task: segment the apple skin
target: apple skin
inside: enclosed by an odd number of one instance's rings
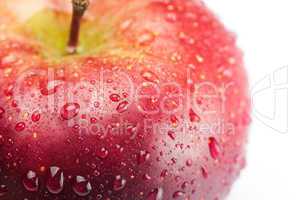
[[[0,10],[0,177],[0,199],[80,199],[131,200],[135,199],[160,200],[182,199],[199,200],[220,200],[226,197],[233,183],[245,165],[245,148],[250,111],[247,78],[243,65],[242,54],[235,44],[235,38],[209,10],[202,2],[189,0],[112,0],[92,1],[83,23],[90,23],[93,30],[82,30],[81,49],[76,56],[56,55],[64,44],[66,34],[55,29],[56,25],[42,23],[48,16],[37,18],[34,14],[46,10],[65,23],[69,20],[70,6],[68,1],[31,1],[11,0],[4,3]],[[41,24],[28,25],[30,20],[39,20]]]

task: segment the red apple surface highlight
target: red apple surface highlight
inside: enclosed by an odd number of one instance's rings
[[[224,199],[230,190],[232,184],[245,164],[245,146],[249,121],[249,103],[247,79],[243,64],[241,51],[236,47],[236,39],[201,1],[183,0],[91,0],[89,7],[82,19],[77,53],[71,55],[66,51],[67,47],[72,7],[70,1],[46,0],[4,0],[0,8],[0,198],[5,200],[20,199],[52,199],[143,200],[209,200]]]

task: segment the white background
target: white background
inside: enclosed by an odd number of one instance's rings
[[[251,93],[253,100],[252,126],[249,132],[249,143],[248,148],[247,167],[242,173],[240,178],[236,183],[228,199],[229,200],[285,200],[300,199],[300,128],[295,126],[300,124],[300,60],[300,2],[295,0],[205,0],[206,4],[217,14],[230,30],[234,31],[238,36],[238,43],[245,53],[245,61],[247,70],[249,74],[250,86],[253,89]],[[271,87],[267,87],[258,95],[254,92],[259,83],[268,79]],[[282,85],[277,85],[274,82],[274,73],[276,74],[275,81],[283,83]],[[288,74],[284,73],[288,70]],[[284,115],[288,112],[288,116]]]

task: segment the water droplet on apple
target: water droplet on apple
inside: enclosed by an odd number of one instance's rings
[[[157,75],[150,71],[143,71],[142,74],[141,74],[143,78],[147,81],[155,83],[159,83],[159,79]]]
[[[199,63],[203,63],[204,61],[204,59],[201,55],[197,54],[196,57],[196,61]]]
[[[206,179],[208,177],[208,173],[206,169],[203,167],[201,167],[201,173],[203,178]]]
[[[0,197],[1,197],[7,194],[8,192],[8,187],[7,186],[2,184],[1,186],[0,184]]]
[[[77,195],[82,197],[85,196],[86,196],[91,192],[92,188],[91,183],[84,177],[80,176],[76,176],[73,184],[73,190]]]
[[[184,196],[186,194],[182,191],[177,191],[173,194],[173,198],[176,199]]]
[[[102,159],[108,158],[107,157],[109,153],[109,151],[105,148],[104,147],[102,148],[96,152],[96,156]]]
[[[125,31],[129,28],[130,28],[131,25],[133,21],[133,19],[128,19],[126,20],[120,24],[120,27],[121,31]]]
[[[178,118],[174,115],[171,115],[170,120],[173,127],[177,127],[179,122]]]
[[[119,175],[118,174],[115,178],[113,185],[113,189],[116,191],[120,191],[121,190],[125,187],[126,183],[126,179],[125,179]]]
[[[168,136],[173,140],[177,139],[176,138],[176,135],[174,131],[168,131]]]
[[[102,194],[97,194],[96,196],[96,200],[102,200],[103,196]]]
[[[150,175],[148,174],[144,174],[143,177],[143,179],[147,181],[152,179]]]
[[[27,125],[23,122],[20,122],[16,124],[15,129],[17,132],[20,132],[24,130],[26,126]]]
[[[163,200],[163,189],[161,188],[157,188],[153,190],[149,193],[149,194],[146,200]]]
[[[51,167],[50,167],[47,178],[46,186],[49,192],[53,194],[57,194],[61,192],[63,190],[64,182],[64,176],[63,172],[59,167],[53,166]]]
[[[186,162],[186,166],[191,167],[193,164],[192,160],[190,159],[189,158]]]
[[[118,105],[116,110],[120,113],[121,113],[125,112],[128,108],[129,104],[127,101],[124,101],[122,102]]]
[[[40,120],[41,116],[41,115],[39,111],[35,111],[35,113],[34,111],[31,117],[31,120],[34,122],[38,122]]]
[[[42,95],[47,96],[55,94],[59,86],[60,86],[64,83],[62,81],[58,80],[53,80],[55,81],[45,82],[47,81],[42,81],[40,85],[40,91]]]
[[[169,170],[166,169],[162,170],[162,171],[160,175],[160,176],[163,180],[168,174],[168,171]]]
[[[26,190],[30,192],[34,192],[38,191],[39,184],[39,180],[37,175],[36,172],[30,170],[30,172],[29,170],[23,179],[23,184]]]
[[[210,137],[209,140],[209,142],[208,143],[211,157],[216,160],[218,157],[220,152],[220,148],[218,143],[216,139],[214,137]]]
[[[155,39],[155,35],[152,33],[154,32],[146,31],[144,32],[140,35],[139,36],[137,39],[137,43],[142,46],[150,45]]]
[[[99,108],[100,106],[100,102],[94,102],[94,106],[95,108]]]
[[[171,160],[172,164],[176,164],[177,160],[174,156],[172,159],[171,157]]]
[[[94,170],[93,175],[96,177],[100,176],[100,172],[98,170]]]
[[[77,116],[80,110],[80,105],[77,103],[68,103],[64,105],[60,112],[61,116],[64,120],[69,120]]]
[[[200,118],[191,108],[189,113],[190,121],[193,122],[199,122],[200,120]]]
[[[13,91],[14,87],[11,83],[11,85],[8,85],[6,89],[4,89],[4,95],[7,96],[12,96],[13,95]]]
[[[11,102],[11,106],[16,108],[17,107],[18,107],[17,101],[14,100]]]
[[[170,57],[171,61],[176,62],[178,62],[182,60],[182,56],[178,53],[180,52],[174,52],[173,54],[172,52],[171,59]]]
[[[90,121],[92,124],[98,123],[96,122],[98,121],[97,118],[93,117],[92,117],[91,116]]]
[[[195,44],[195,39],[187,35],[183,32],[180,32],[179,35],[179,39],[183,42],[187,44],[191,45]]]
[[[127,133],[129,136],[131,140],[135,139],[135,138],[137,135],[137,130],[138,130],[136,126],[130,125],[128,126],[127,127]]]
[[[142,150],[142,152],[141,150],[137,156],[137,160],[138,164],[141,164],[145,162],[150,159],[150,153],[146,151]]]
[[[186,181],[182,183],[181,187],[182,189],[186,189],[188,186],[190,184]]]
[[[170,12],[168,14],[167,12],[166,19],[168,22],[175,22],[177,20],[177,16],[176,13]]]
[[[121,98],[120,95],[116,94],[111,94],[110,96],[110,100],[114,102],[119,102]]]

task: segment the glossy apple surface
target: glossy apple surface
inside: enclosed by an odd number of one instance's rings
[[[5,0],[0,9],[0,193],[0,199],[46,199],[165,200],[177,199],[208,200],[224,199],[228,193],[232,184],[245,164],[244,152],[249,122],[249,105],[247,79],[243,66],[242,55],[236,44],[235,36],[226,29],[201,1],[183,0],[111,0],[91,1],[89,9],[83,19],[78,54],[69,56],[65,52],[71,15],[71,6],[69,1],[41,1]]]

